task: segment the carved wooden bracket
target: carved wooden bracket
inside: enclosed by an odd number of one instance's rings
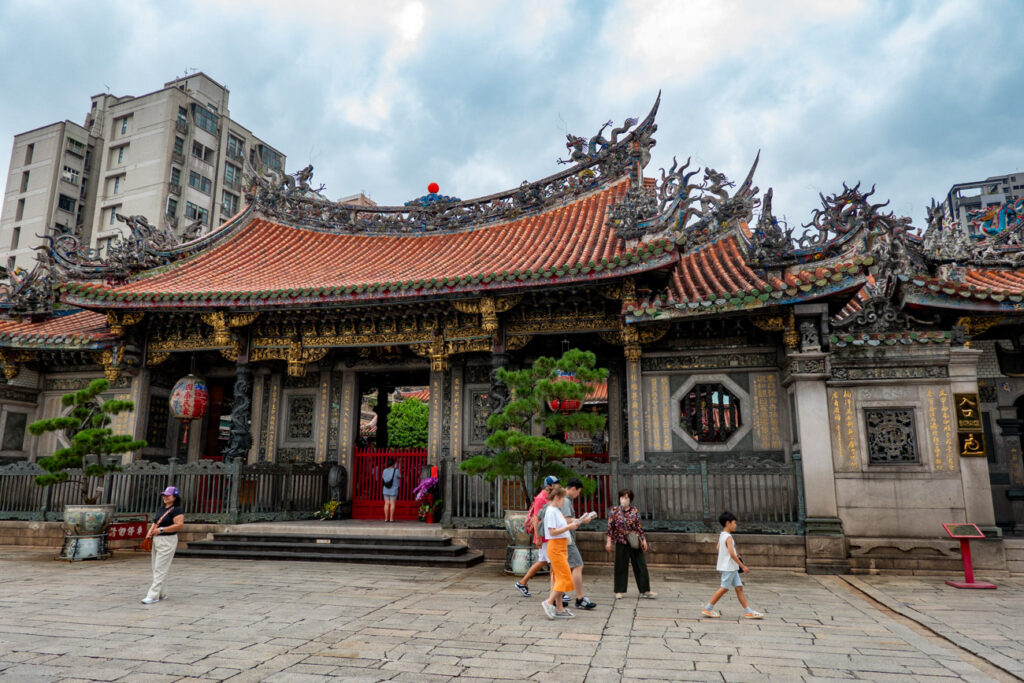
[[[786,319],[781,315],[762,315],[750,318],[750,322],[756,327],[764,331],[773,332],[780,332],[786,330]]]
[[[796,328],[795,315],[793,309],[790,309],[786,326],[783,336],[783,344],[787,349],[794,350],[799,347],[800,335]]]
[[[957,319],[956,325],[962,327],[967,335],[971,337],[979,336],[988,330],[1004,322],[1005,317],[961,317]]]
[[[94,354],[97,361],[103,365],[106,379],[112,383],[116,382],[120,377],[124,369],[125,349],[124,345],[118,345],[111,349],[107,349]]]
[[[9,381],[15,379],[20,372],[22,363],[28,362],[34,359],[36,354],[30,351],[22,351],[6,349],[0,352],[0,366],[2,366],[3,375]]]
[[[260,313],[228,313],[221,311],[203,313],[200,318],[214,329],[214,340],[220,346],[228,347],[232,345],[232,334],[229,328],[242,327],[252,324]]]
[[[119,337],[123,336],[125,332],[125,328],[139,323],[144,318],[145,312],[125,312],[109,311],[106,313],[107,325],[113,335]]]
[[[492,295],[485,295],[479,299],[471,300],[456,300],[451,303],[459,312],[470,314],[479,314],[481,318],[481,327],[487,334],[494,335],[498,329],[498,323],[497,314],[506,312],[520,303],[522,295],[509,296],[497,298]]]

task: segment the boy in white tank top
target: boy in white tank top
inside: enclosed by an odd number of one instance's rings
[[[737,599],[745,610],[744,617],[750,619],[761,619],[764,615],[750,607],[744,593],[742,582],[739,577],[740,572],[749,573],[749,568],[745,565],[735,549],[735,543],[732,535],[737,527],[737,518],[731,513],[727,511],[718,516],[722,529],[717,546],[718,556],[716,568],[721,572],[721,586],[714,594],[709,603],[704,606],[702,613],[706,617],[719,618],[721,614],[713,609],[715,604],[728,592],[729,588],[735,588]]]

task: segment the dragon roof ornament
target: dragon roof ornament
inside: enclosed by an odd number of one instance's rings
[[[948,221],[943,206],[933,200],[928,209],[928,224],[921,242],[921,253],[932,263],[953,271],[959,266],[971,265],[983,267],[1018,267],[1024,264],[1024,198],[984,208],[968,211],[966,229],[958,220]]]
[[[703,179],[700,183],[690,182],[702,169],[690,170],[690,159],[681,165],[673,157],[673,164],[667,171],[663,168],[652,190],[637,183],[609,213],[609,222],[622,239],[654,238],[669,234],[685,249],[702,245],[735,228],[752,220],[754,209],[761,203],[757,196],[758,188],[753,185],[753,177],[759,162],[759,151],[748,173],[734,194],[728,191],[736,185],[724,174],[710,167],[704,169]]]
[[[309,186],[308,181],[312,174],[311,166],[292,176],[271,170],[246,169],[248,183],[247,194],[253,209],[272,219],[315,230],[334,233],[395,235],[461,231],[539,211],[570,198],[595,189],[642,168],[650,160],[650,149],[655,143],[652,135],[657,129],[654,118],[660,105],[660,93],[649,114],[640,123],[633,117],[610,132],[610,139],[604,139],[605,124],[588,143],[574,136],[569,137],[570,158],[559,162],[573,164],[570,168],[535,182],[524,181],[518,188],[470,200],[447,197],[427,201],[415,200],[404,206],[366,206],[328,201]]]

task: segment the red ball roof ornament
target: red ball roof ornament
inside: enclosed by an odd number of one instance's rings
[[[435,182],[431,182],[427,188],[429,193],[434,194],[439,193],[439,185]]]

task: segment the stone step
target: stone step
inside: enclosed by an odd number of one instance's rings
[[[386,536],[366,535],[358,536],[329,534],[311,535],[276,533],[214,533],[211,540],[223,542],[243,543],[250,542],[270,542],[291,543],[308,545],[313,544],[323,544],[327,540],[330,544],[343,545],[349,544],[366,545],[409,545],[428,546],[440,548],[451,545],[451,538],[447,536]]]
[[[280,522],[252,522],[233,526],[226,530],[227,533],[248,534],[281,534],[311,536],[358,536],[395,537],[413,536],[418,537],[444,537],[448,533],[438,524],[427,524],[414,521],[402,521],[394,523],[386,523],[381,520],[297,520]]]
[[[393,544],[338,542],[334,541],[326,543],[314,542],[301,542],[297,543],[274,540],[256,540],[238,541],[225,539],[221,537],[213,540],[197,541],[188,544],[188,549],[219,550],[235,550],[242,551],[247,549],[301,553],[315,553],[339,555],[355,554],[426,555],[454,556],[467,552],[467,546],[450,544],[445,545]]]
[[[318,561],[430,567],[468,568],[484,561],[484,555],[481,551],[468,550],[456,556],[426,555],[409,555],[365,554],[360,553],[340,554],[309,552],[296,552],[261,550],[236,550],[192,548],[177,550],[176,555],[181,557],[292,561]]]

